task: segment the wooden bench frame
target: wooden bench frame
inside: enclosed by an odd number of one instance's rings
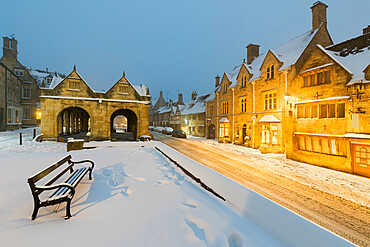
[[[53,164],[41,171],[31,177],[28,178],[28,183],[30,187],[33,197],[34,203],[34,209],[31,218],[33,221],[36,218],[39,208],[42,207],[59,204],[63,202],[67,202],[66,211],[66,219],[72,217],[70,210],[70,205],[73,198],[75,194],[75,188],[85,175],[89,172],[89,179],[92,180],[92,171],[94,168],[94,162],[90,160],[74,161],[70,160],[73,158],[69,155]],[[66,167],[47,182],[41,186],[35,184],[40,180],[52,172],[56,169],[60,167],[67,162],[68,164]],[[72,174],[67,179],[64,183],[52,184],[68,171]],[[42,201],[39,199],[39,195],[45,191],[49,191],[51,190],[55,190],[47,199]],[[84,167],[74,170],[73,168],[75,164],[87,163],[85,162],[91,163],[91,167]]]

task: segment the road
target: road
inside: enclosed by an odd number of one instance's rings
[[[279,204],[327,229],[352,242],[360,246],[370,246],[370,208],[308,186],[279,175],[257,167],[252,164],[256,161],[243,157],[243,163],[239,160],[230,158],[238,154],[229,152],[213,146],[207,145],[191,140],[175,138],[157,133],[153,133],[154,139],[164,143],[196,161],[215,170],[220,173]]]

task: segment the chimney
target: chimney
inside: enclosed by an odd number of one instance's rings
[[[312,30],[315,30],[320,27],[321,23],[327,24],[326,9],[328,6],[325,4],[319,1],[316,1],[311,8],[312,10]]]
[[[13,36],[12,39],[10,39],[11,46],[12,52],[16,59],[17,59],[17,53],[18,55],[17,47],[18,43],[17,41]]]
[[[193,91],[191,97],[192,100],[195,100],[197,96],[197,92],[195,91]]]
[[[177,105],[184,105],[183,100],[183,96],[180,92],[178,95],[178,100]]]
[[[46,68],[46,72],[48,72],[48,68]]]
[[[367,26],[367,27],[363,29],[363,34],[365,34],[370,33],[370,25]]]
[[[163,98],[163,91],[160,91],[160,98]]]
[[[215,87],[217,88],[219,86],[220,82],[220,77],[217,75],[215,78]]]
[[[3,37],[3,48],[9,48],[9,38],[7,37]]]
[[[259,48],[260,46],[256,44],[249,44],[246,46],[247,50],[247,63],[248,65],[252,63],[255,58],[259,56]]]

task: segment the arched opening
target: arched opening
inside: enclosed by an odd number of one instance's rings
[[[68,137],[79,138],[84,139],[89,137],[91,133],[90,124],[90,117],[88,113],[84,109],[77,107],[69,107],[60,112],[57,118],[57,125],[58,139],[61,140],[60,137],[63,137],[64,142]]]
[[[112,115],[110,120],[111,134],[111,140],[114,141],[132,141],[136,140],[137,134],[137,118],[136,114],[132,111],[128,109],[122,109],[115,111]]]
[[[208,131],[208,139],[215,139],[215,126],[216,125],[212,124],[210,126],[209,124]]]

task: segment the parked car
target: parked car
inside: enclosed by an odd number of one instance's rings
[[[164,128],[160,126],[156,126],[158,127],[155,127],[154,131],[159,132],[161,133],[163,129]]]
[[[154,131],[155,127],[153,126],[149,126],[149,130],[152,131]]]
[[[174,131],[173,129],[172,135],[173,137],[182,138],[186,138],[186,136],[185,132],[179,129],[175,129]]]
[[[173,130],[173,128],[169,127],[164,127],[164,129],[162,131],[163,134],[167,134],[168,135],[172,134]]]

